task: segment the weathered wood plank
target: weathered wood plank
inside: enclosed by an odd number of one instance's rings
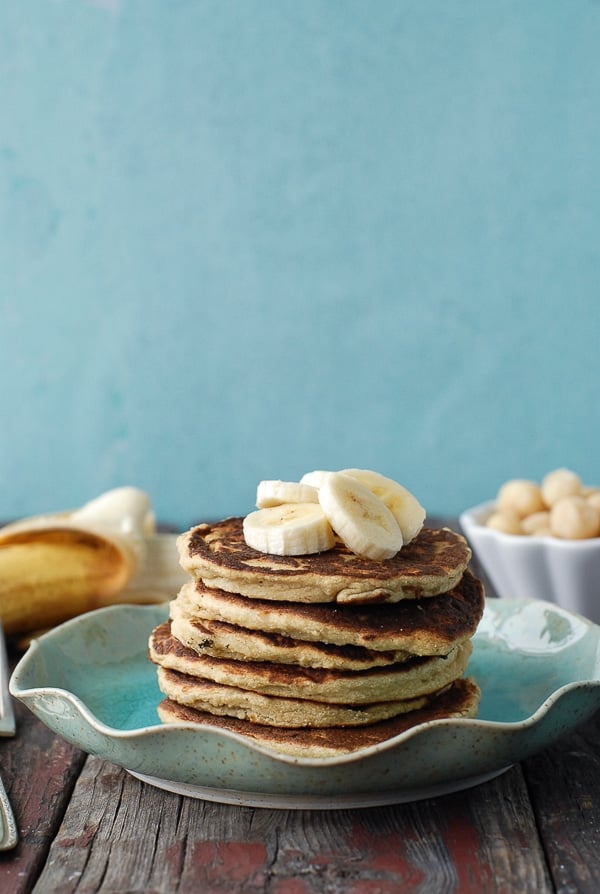
[[[77,777],[85,759],[85,755],[54,735],[51,731],[38,721],[24,705],[17,703],[15,707],[17,726],[17,737],[0,740],[0,766],[3,780],[9,794],[20,836],[17,848],[13,851],[0,854],[0,891],[4,894],[19,894],[30,891],[31,880],[36,878],[44,863],[51,843],[62,819]]]
[[[162,894],[183,894],[243,891],[247,894],[312,894],[326,890],[330,894],[391,894],[396,891],[499,892],[514,890],[544,894],[552,890],[521,773],[516,768],[495,781],[463,793],[408,805],[348,811],[279,811],[219,805],[165,793],[137,781],[109,763],[90,756],[85,765],[35,891],[41,894],[51,890],[92,894],[120,891]]]
[[[556,889],[559,894],[596,894],[600,889],[600,712],[577,731],[533,759],[525,762],[524,771],[534,805],[537,822]]]

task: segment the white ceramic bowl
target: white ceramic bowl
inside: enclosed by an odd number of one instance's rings
[[[511,535],[487,528],[485,522],[495,507],[494,500],[464,511],[460,517],[460,523],[476,557],[499,596],[510,598],[530,598],[552,602],[568,610],[583,615],[596,623],[600,623],[600,538],[572,541],[551,537]]]

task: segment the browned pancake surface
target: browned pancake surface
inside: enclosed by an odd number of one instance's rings
[[[178,618],[172,621],[172,632],[182,643],[200,654],[207,654],[216,657],[230,657],[239,660],[251,660],[258,657],[255,653],[260,652],[260,660],[276,660],[286,663],[300,663],[304,666],[359,669],[395,664],[412,656],[403,650],[378,651],[351,645],[335,645],[318,642],[302,641],[276,632],[268,633],[258,630],[252,630],[217,620],[194,617]]]
[[[459,534],[447,528],[439,529],[424,528],[415,539],[405,546],[391,559],[379,562],[358,556],[339,542],[331,549],[319,554],[296,556],[278,556],[259,552],[246,545],[243,534],[243,518],[238,517],[197,526],[179,537],[181,564],[191,573],[208,581],[218,580],[218,586],[247,596],[278,600],[286,598],[285,586],[294,593],[293,600],[312,601],[392,601],[445,592],[457,583],[469,563],[471,552],[466,540]]]
[[[298,756],[313,757],[334,756],[352,752],[390,739],[421,723],[453,717],[472,717],[476,714],[480,696],[480,690],[472,679],[459,679],[431,700],[425,707],[391,719],[356,728],[288,729],[257,724],[232,717],[218,716],[181,705],[168,699],[163,700],[158,707],[159,718],[165,723],[185,721],[195,723],[202,727],[222,729],[238,733],[275,750]]]
[[[341,645],[351,644],[373,649],[401,649],[418,654],[439,654],[447,652],[452,644],[462,641],[475,633],[484,609],[484,585],[468,570],[457,586],[450,592],[425,599],[403,600],[397,603],[359,604],[273,602],[269,600],[250,599],[239,595],[206,587],[201,581],[184,586],[183,598],[189,599],[189,591],[186,587],[194,588],[198,598],[197,611],[200,617],[210,611],[214,618],[267,632],[291,632],[298,638],[314,639],[317,634],[320,641]]]
[[[366,704],[378,701],[394,701],[429,694],[462,675],[471,652],[470,642],[454,648],[448,655],[440,656],[415,657],[395,665],[352,671],[324,668],[310,668],[266,661],[242,661],[200,655],[184,645],[171,634],[169,622],[154,628],[149,641],[149,657],[154,663],[188,677],[204,679],[285,698],[296,697],[326,702]]]

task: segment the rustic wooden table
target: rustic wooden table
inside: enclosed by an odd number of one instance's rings
[[[301,811],[238,807],[182,797],[142,783],[111,763],[79,751],[52,733],[21,704],[16,704],[17,737],[0,740],[0,771],[13,805],[20,836],[16,850],[0,853],[0,893],[35,892],[39,894],[97,894],[161,894],[231,892],[282,894],[395,894],[399,892],[529,892],[597,893],[600,889],[600,713],[554,746],[491,781],[464,792],[397,806],[351,810]]]

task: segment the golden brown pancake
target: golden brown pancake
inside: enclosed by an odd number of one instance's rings
[[[178,538],[179,562],[191,577],[171,603],[169,622],[154,628],[149,641],[149,658],[157,665],[158,684],[165,698],[157,710],[164,723],[181,720],[243,733],[259,743],[288,754],[314,757],[347,753],[389,738],[416,724],[439,718],[475,716],[481,694],[475,682],[463,678],[472,649],[472,639],[484,609],[483,585],[467,570],[472,554],[464,538],[450,529],[425,528],[390,560],[374,561],[354,554],[340,543],[320,554],[297,556],[267,555],[246,546],[242,518],[231,518],[195,527]]]
[[[455,587],[466,569],[471,557],[471,552],[465,538],[448,528],[438,529],[425,528],[392,558],[385,561],[375,561],[356,555],[339,542],[331,549],[319,554],[296,556],[280,556],[263,554],[247,546],[243,537],[243,518],[231,518],[212,524],[202,524],[181,535],[177,541],[181,566],[195,578],[203,580],[209,586],[253,598],[288,601],[353,603],[360,602],[390,602],[438,595]]]
[[[296,640],[344,646],[350,645],[382,652],[407,652],[417,655],[445,655],[452,646],[469,638],[475,633],[483,612],[484,604],[483,585],[468,570],[454,589],[440,596],[407,600],[392,604],[313,604],[253,599],[207,587],[202,581],[186,583],[175,600],[189,616],[228,623],[240,628],[285,636]]]
[[[335,668],[349,670],[359,670],[395,664],[414,656],[404,650],[388,651],[379,651],[351,645],[335,645],[296,639],[277,633],[270,633],[240,627],[230,623],[197,617],[184,600],[175,599],[170,603],[171,633],[184,645],[201,655],[238,660],[271,661],[315,668]]]
[[[464,674],[472,649],[470,640],[455,647],[445,656],[417,657],[393,666],[359,671],[343,671],[319,668],[305,668],[294,665],[260,661],[240,661],[202,656],[184,646],[171,633],[166,623],[155,628],[149,639],[149,657],[155,664],[189,677],[220,684],[226,688],[234,687],[286,701],[297,699],[340,704],[365,705],[377,702],[404,700],[427,695],[447,685]]]
[[[228,716],[219,716],[165,699],[158,706],[158,715],[163,723],[189,722],[206,729],[216,728],[231,731],[242,735],[259,745],[289,755],[312,758],[330,757],[347,754],[388,740],[419,724],[447,718],[474,717],[477,712],[480,696],[479,689],[473,680],[463,678],[450,685],[442,692],[429,699],[424,706],[389,719],[358,727],[289,729],[263,725]]]
[[[399,698],[393,701],[365,704],[326,703],[292,697],[280,697],[220,684],[210,680],[187,675],[159,665],[157,675],[159,687],[166,697],[180,704],[221,716],[230,716],[269,726],[290,728],[307,727],[315,728],[365,725],[405,713],[425,705],[428,695],[412,698]]]

